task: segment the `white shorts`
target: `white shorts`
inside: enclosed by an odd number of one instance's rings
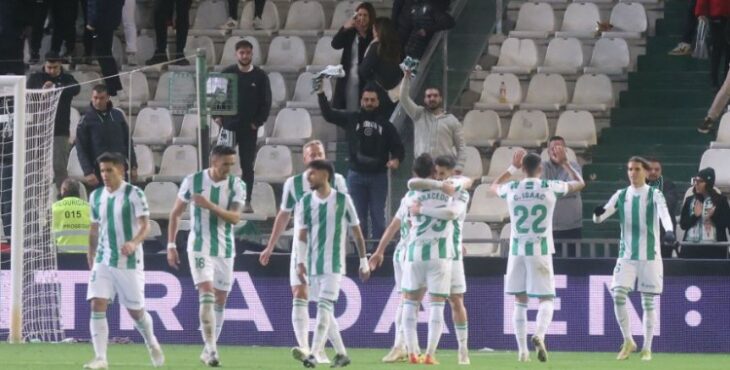
[[[452,260],[451,282],[450,293],[453,294],[464,294],[467,290],[466,285],[466,281],[464,267],[464,263],[462,259],[457,260]]]
[[[653,260],[640,260],[618,259],[614,270],[611,288],[622,287],[634,290],[638,278],[638,287],[637,291],[644,293],[659,294],[663,293],[663,263],[661,259]]]
[[[517,256],[509,255],[508,260],[507,272],[505,278],[504,293],[514,295],[525,294],[531,297],[555,297],[555,288],[552,255],[522,256]]]
[[[393,266],[394,272],[395,286],[396,290],[401,291],[402,287],[403,266],[404,260],[403,256],[405,251],[396,249],[396,251],[393,255]]]
[[[402,291],[407,292],[414,292],[426,288],[429,294],[446,298],[450,295],[451,277],[451,272],[453,264],[453,260],[441,259],[435,259],[427,261],[404,261],[403,266],[402,279],[401,283]]]
[[[233,268],[234,258],[212,257],[203,253],[194,252],[189,254],[189,262],[191,274],[195,285],[206,282],[212,282],[215,289],[222,291],[231,291],[233,280]]]
[[[323,299],[334,302],[338,300],[340,289],[342,274],[324,274],[322,275],[314,275],[309,277],[310,296],[310,301],[318,301]]]
[[[120,269],[100,263],[95,263],[91,272],[87,292],[87,300],[94,298],[98,298],[112,300],[117,296],[119,297],[119,303],[128,309],[133,310],[140,310],[144,308],[145,302],[145,293],[144,295],[145,284],[144,271],[140,269]]]

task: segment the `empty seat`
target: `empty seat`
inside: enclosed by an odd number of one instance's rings
[[[586,111],[579,111],[569,110],[562,113],[558,120],[555,135],[560,136],[564,138],[567,146],[573,148],[587,148],[597,144],[597,134],[595,124],[595,120],[592,114]]]
[[[157,108],[145,107],[138,113],[133,133],[133,137],[136,143],[152,145],[165,145],[171,142],[173,134],[173,126],[172,117],[168,109],[164,108]]]
[[[145,238],[145,240],[155,240],[160,237],[162,237],[162,231],[160,226],[158,222],[152,219],[148,221],[149,223],[149,232],[148,234]]]
[[[195,78],[194,74],[183,72],[165,72],[160,77],[157,84],[154,100],[149,102],[147,106],[154,107],[169,107],[171,102],[170,99],[170,94],[171,83],[176,92],[175,105],[186,102],[185,95],[191,99],[195,99],[197,89],[195,83]],[[174,73],[175,79],[170,80]]]
[[[534,3],[526,2],[521,5],[518,14],[515,29],[509,33],[509,37],[536,38],[547,38],[555,29],[555,17],[553,9],[551,5],[546,3]]]
[[[138,64],[141,64],[150,59],[154,56],[156,47],[155,43],[155,39],[153,35],[141,34],[137,40],[137,51],[136,56]]]
[[[717,133],[716,140],[711,142],[710,147],[714,149],[719,149],[721,148],[726,149],[730,148],[730,113],[725,113],[721,118]]]
[[[287,16],[286,23],[284,29],[280,31],[280,34],[285,35],[314,36],[318,35],[326,28],[325,21],[325,15],[323,7],[318,1],[310,0],[297,0],[291,4]]]
[[[317,41],[312,62],[307,68],[307,71],[315,73],[320,71],[328,65],[335,65],[340,64],[343,49],[337,50],[333,49],[331,45],[332,40],[332,36],[323,36]]]
[[[192,56],[196,55],[196,51],[200,48],[205,50],[206,62],[208,66],[212,66],[216,64],[217,60],[214,42],[209,36],[188,36],[185,47],[184,52],[185,56]],[[189,66],[185,69],[194,69],[194,62]],[[187,60],[194,61],[194,57]]]
[[[118,92],[118,100],[123,104],[128,104],[131,95],[132,105],[134,107],[139,107],[142,103],[146,103],[150,99],[149,86],[146,75],[140,71],[134,71],[127,74],[122,74],[120,78],[123,90]]]
[[[568,147],[566,147],[566,156],[569,162],[574,163],[579,163],[575,152],[572,148]],[[544,161],[548,161],[550,160],[550,156],[547,148],[545,148],[541,151],[540,155],[542,160]],[[566,144],[567,146],[567,142],[566,140]]]
[[[498,248],[495,243],[477,242],[469,242],[468,239],[493,239],[492,231],[488,224],[481,222],[464,222],[462,233],[464,239],[463,248],[464,246],[466,256],[496,256],[498,253]]]
[[[137,182],[144,182],[155,174],[155,163],[153,154],[151,149],[147,145],[135,144],[134,149],[137,161],[138,166],[137,171]]]
[[[472,200],[466,218],[467,221],[497,222],[503,222],[509,218],[509,214],[506,200],[499,197],[493,192],[491,190],[489,184],[480,184],[474,191]]]
[[[484,81],[480,100],[474,105],[478,109],[511,110],[522,101],[522,90],[521,85],[518,79],[514,74],[506,73],[490,73]],[[504,97],[502,97],[500,91],[504,83]]]
[[[473,110],[468,112],[464,118],[463,125],[463,134],[466,145],[478,147],[492,147],[502,137],[501,124],[501,120],[499,116],[496,112],[489,110]]]
[[[537,74],[531,79],[524,102],[519,105],[523,109],[532,109],[550,111],[557,111],[568,102],[568,94],[565,80],[560,74]]]
[[[288,96],[286,84],[284,78],[281,73],[277,72],[268,72],[268,78],[270,83],[270,87],[272,94],[272,102],[275,106],[279,106],[287,100]]]
[[[307,63],[307,56],[304,42],[300,37],[294,36],[277,36],[272,41],[269,47],[267,62],[264,68],[268,71],[291,72],[297,72],[306,67]]]
[[[169,219],[169,214],[177,198],[177,194],[179,190],[178,186],[174,183],[170,182],[151,182],[144,188],[144,192],[147,199],[150,212],[150,219]]]
[[[85,83],[91,81],[97,81],[101,84],[101,76],[98,72],[92,71],[71,71],[71,75],[77,80],[80,85],[80,93],[73,98],[72,105],[77,108],[83,111],[90,105],[90,101],[92,94],[92,90],[96,83]]]
[[[487,174],[482,179],[482,183],[490,183],[504,173],[508,168],[511,165],[514,154],[517,150],[524,150],[520,147],[515,147],[501,146],[496,149],[492,155]],[[521,173],[513,175],[513,178],[519,178],[523,177]]]
[[[605,111],[611,108],[614,104],[613,87],[610,79],[605,75],[584,74],[577,80],[573,96],[573,102],[567,105],[567,109],[576,110],[601,111]]]
[[[530,39],[521,39],[510,37],[503,42],[500,48],[500,54],[496,66],[492,67],[492,72],[499,73],[529,74],[533,72],[537,66],[538,62],[538,51],[534,40]]]
[[[239,18],[239,30],[234,30],[233,34],[238,36],[251,34],[262,35],[271,35],[272,32],[280,29],[280,18],[278,9],[274,1],[266,1],[265,3],[263,12],[261,17],[262,21],[262,30],[254,30],[253,24],[254,14],[254,1],[247,1],[244,6],[240,17]]]
[[[265,145],[258,150],[254,166],[254,171],[256,180],[270,183],[281,184],[292,174],[293,170],[292,158],[290,149],[286,146],[280,145]]]
[[[483,174],[483,167],[481,155],[477,148],[469,146],[464,148],[466,160],[465,161],[462,175],[473,179],[480,179]]]
[[[279,111],[276,117],[273,130],[271,136],[265,139],[267,144],[276,145],[292,145],[301,146],[312,137],[312,123],[310,115],[306,109],[300,108],[284,108]]]
[[[71,150],[69,154],[69,160],[67,165],[67,169],[68,177],[77,180],[84,180],[84,175],[83,170],[79,161],[78,158],[77,148],[74,146]]]
[[[77,128],[81,118],[81,116],[79,112],[80,111],[73,107],[71,107],[70,112],[69,123],[70,121],[70,131],[69,142],[71,143],[75,142]]]
[[[722,188],[725,190],[730,186],[730,161],[727,160],[730,158],[730,149],[708,149],[703,153],[699,167],[700,169],[708,167],[714,168],[716,175],[716,186]]]
[[[505,224],[504,224],[501,230],[499,235],[500,241],[501,241],[500,246],[504,248],[504,250],[509,250],[510,243],[511,237],[511,223],[507,223]]]
[[[643,5],[639,3],[617,3],[611,11],[610,19],[610,23],[613,27],[612,31],[603,32],[603,37],[630,39],[638,39],[642,38],[648,27],[648,23],[646,11]]]
[[[342,27],[345,22],[351,18],[356,11],[357,6],[361,3],[361,1],[346,0],[338,2],[333,12],[332,20],[328,31],[333,34],[336,33],[339,28]]]
[[[568,6],[564,14],[562,26],[560,31],[556,32],[556,37],[595,38],[597,25],[601,22],[600,13],[598,6],[592,3],[584,3],[574,2]]]
[[[225,23],[228,17],[227,2],[224,0],[203,0],[198,5],[194,21],[190,31],[191,35],[206,34],[213,32],[217,33],[219,36],[222,32],[218,28]]]
[[[160,168],[159,174],[153,177],[153,181],[165,181],[180,182],[185,176],[198,171],[198,154],[196,148],[190,145],[172,145],[167,147],[163,153]]]
[[[585,73],[602,74],[614,75],[619,74],[623,74],[630,65],[630,54],[627,42],[621,38],[601,38],[595,44],[589,66],[584,68]]]
[[[544,112],[537,110],[519,110],[513,116],[510,125],[507,137],[501,141],[501,145],[514,146],[520,146],[533,148],[538,147],[547,142],[549,135],[549,130],[547,118]]]
[[[199,118],[197,114],[184,114],[179,135],[172,139],[172,143],[178,145],[198,145],[198,134]],[[209,124],[209,137],[213,140],[217,138],[219,131],[219,126],[211,121]]]
[[[248,40],[253,46],[253,52],[252,63],[255,65],[261,65],[263,62],[263,51],[260,46],[259,42],[254,36],[230,36],[226,41],[224,45],[219,65],[226,66],[237,64],[237,59],[235,47],[236,43],[242,40]]]
[[[291,101],[287,102],[287,107],[294,108],[306,108],[311,109],[318,108],[318,99],[316,94],[312,90],[312,82],[313,74],[309,72],[305,72],[299,75]],[[325,79],[322,84],[325,94],[329,100],[332,96],[332,89],[330,79]]]
[[[550,41],[548,46],[543,65],[537,69],[538,73],[576,74],[580,71],[584,63],[583,52],[581,42],[575,38],[555,38]]]
[[[261,215],[266,219],[275,217],[278,211],[274,190],[270,184],[263,182],[255,182],[253,187],[251,205],[255,214]]]

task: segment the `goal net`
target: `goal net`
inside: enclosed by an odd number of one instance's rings
[[[0,255],[0,338],[7,334],[9,342],[34,341],[44,341],[55,342],[63,340],[64,333],[60,325],[60,286],[56,278],[57,262],[56,248],[51,238],[51,209],[56,193],[53,183],[52,162],[54,126],[57,106],[62,89],[26,90],[24,76],[0,76],[0,219],[2,223],[0,238],[3,246]]]

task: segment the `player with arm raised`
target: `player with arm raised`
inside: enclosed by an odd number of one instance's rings
[[[316,366],[317,360],[313,354],[323,351],[330,326],[334,326],[334,335],[330,339],[337,353],[331,367],[335,368],[347,366],[351,363],[342,340],[334,313],[334,306],[339,296],[341,278],[346,272],[345,261],[348,227],[355,240],[360,261],[359,271],[361,280],[366,281],[371,276],[366,255],[365,243],[355,208],[349,195],[337,191],[331,187],[330,182],[334,175],[334,168],[331,163],[321,160],[309,162],[307,176],[312,192],[303,196],[296,206],[296,223],[295,228],[297,255],[297,276],[302,284],[309,284],[312,299],[317,301],[316,329],[313,338],[312,349],[297,347],[292,348],[292,354],[296,360],[300,361],[308,368]]]
[[[664,243],[673,244],[676,239],[664,196],[660,190],[647,184],[646,177],[651,164],[643,158],[637,156],[629,158],[627,172],[631,185],[616,192],[604,206],[596,207],[593,214],[593,221],[600,224],[618,211],[621,234],[619,256],[613,274],[611,287],[613,295],[615,315],[624,338],[624,342],[617,357],[618,360],[626,360],[637,347],[632,337],[629,315],[625,305],[629,292],[633,290],[638,278],[638,290],[642,296],[644,341],[641,353],[641,360],[651,360],[652,356],[651,348],[656,317],[654,310],[654,298],[663,292],[663,266],[660,245],[660,221],[665,230]]]
[[[219,145],[212,148],[210,156],[210,167],[204,170],[188,176],[183,180],[175,203],[169,217],[167,257],[168,265],[177,270],[180,262],[175,242],[179,219],[188,205],[192,219],[190,232],[188,236],[187,251],[191,274],[199,295],[199,317],[202,337],[205,345],[200,356],[201,362],[212,367],[221,366],[217,347],[217,339],[220,334],[224,320],[224,313],[227,297],[232,287],[235,246],[233,228],[240,220],[241,211],[246,199],[246,186],[241,179],[231,174],[231,170],[236,160],[236,153],[234,149],[226,146]]]
[[[308,170],[302,173],[288,178],[284,184],[280,209],[275,219],[271,235],[268,241],[266,249],[260,254],[259,260],[262,265],[267,266],[271,256],[278,241],[288,224],[297,202],[305,195],[312,191],[308,178]],[[292,323],[299,348],[309,348],[309,324],[310,318],[308,300],[308,285],[299,280],[296,269],[297,254],[296,245],[296,239],[294,237],[290,262],[290,284],[293,296],[292,309]],[[320,140],[314,140],[304,144],[302,151],[305,167],[315,160],[324,160],[326,156],[324,146]],[[345,177],[335,173],[333,184],[335,190],[341,193],[348,193]],[[314,354],[319,364],[329,363],[326,353],[322,351]],[[332,338],[335,334],[333,325],[330,330],[329,337]],[[294,213],[294,225],[298,222]]]
[[[109,302],[118,296],[120,304],[124,306],[135,322],[135,327],[142,336],[147,346],[154,368],[164,365],[164,356],[159,343],[154,334],[152,317],[145,309],[145,299],[144,254],[141,246],[149,230],[149,210],[146,198],[141,189],[124,181],[125,159],[121,154],[105,152],[97,158],[104,187],[98,188],[91,194],[91,224],[89,250],[87,258],[91,272],[86,299],[91,302],[91,317],[90,324],[91,340],[95,353],[95,359],[84,365],[84,369],[107,369],[107,348],[109,331],[106,313]]]
[[[545,341],[545,335],[552,319],[555,288],[552,260],[554,249],[552,234],[553,214],[557,198],[571,192],[580,191],[585,185],[579,173],[565,159],[561,164],[573,180],[569,182],[541,179],[542,167],[540,156],[533,153],[527,154],[522,149],[514,154],[512,165],[492,183],[491,189],[508,203],[511,225],[511,238],[504,292],[516,297],[513,319],[514,328],[519,350],[518,362],[530,361],[527,343],[527,308],[529,297],[539,298],[536,332],[532,337],[532,342],[536,349],[539,361],[546,362],[548,357]],[[524,180],[505,182],[521,169],[525,175]]]

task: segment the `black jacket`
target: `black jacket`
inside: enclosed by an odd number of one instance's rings
[[[662,184],[663,189],[661,189],[665,199],[669,214],[670,214],[672,223],[675,231],[676,229],[676,221],[677,209],[679,201],[679,194],[674,183],[671,181],[663,179]],[[663,240],[663,238],[665,231],[662,225],[661,227],[661,236]]]
[[[730,207],[727,198],[719,194],[713,202],[715,209],[714,213],[711,219],[716,229],[717,234],[715,239],[718,241],[727,241],[727,236],[726,231],[730,226]],[[697,224],[702,219],[699,217],[694,215],[694,203],[696,199],[704,199],[703,197],[693,194],[686,199],[682,208],[682,212],[680,216],[680,225],[683,230],[688,230]]]
[[[399,61],[389,61],[381,58],[378,52],[379,42],[373,42],[368,49],[363,59],[358,67],[359,80],[367,82],[374,81],[383,89],[388,90],[395,88],[400,82],[403,76],[403,73],[399,65]]]
[[[386,163],[392,158],[402,162],[405,154],[403,143],[395,127],[384,117],[378,112],[371,113],[362,111],[350,112],[332,109],[325,95],[322,93],[317,96],[323,117],[327,121],[345,129],[348,142],[350,170],[363,173],[381,173],[387,171]]]
[[[343,109],[346,107],[347,89],[347,83],[350,77],[350,71],[353,59],[352,52],[352,45],[356,37],[359,39],[357,61],[362,62],[366,51],[373,39],[372,30],[369,30],[365,38],[361,38],[358,33],[354,28],[350,29],[341,28],[333,38],[331,44],[332,48],[336,50],[343,50],[340,63],[343,67],[345,71],[345,77],[336,80],[335,88],[334,92],[332,106],[338,109]],[[365,85],[364,81],[360,80],[358,90],[362,91]]]
[[[119,109],[113,108],[110,102],[106,111],[102,112],[97,110],[91,105],[82,118],[78,126],[75,143],[79,161],[85,175],[95,173],[97,168],[96,158],[104,152],[118,152],[127,158],[131,142],[132,149],[134,144],[130,140],[129,128],[123,114]],[[134,150],[131,150],[131,158],[129,158],[132,168],[137,168],[137,162]]]
[[[112,31],[118,28],[122,19],[122,10],[125,0],[87,0],[87,10],[88,24],[92,26],[95,30]]]
[[[62,92],[57,108],[54,130],[54,136],[70,136],[70,110],[73,97],[79,94],[80,88],[76,79],[71,75],[62,70],[61,74],[54,78],[44,72],[39,72],[31,74],[27,81],[27,88],[32,89],[41,89],[46,81],[51,81],[56,88],[66,87]]]
[[[238,102],[238,111],[237,115],[223,117],[223,127],[228,130],[234,131],[239,135],[257,135],[257,131],[250,128],[252,122],[257,128],[262,126],[267,120],[271,109],[272,101],[271,90],[269,80],[267,74],[259,68],[254,66],[253,70],[249,72],[241,72],[238,65],[232,65],[223,69],[222,73],[232,73],[238,76],[237,98]]]
[[[0,0],[0,35],[3,38],[20,38],[23,28],[30,25],[31,21],[33,7],[33,0]],[[6,41],[1,39],[0,39],[0,44]]]

